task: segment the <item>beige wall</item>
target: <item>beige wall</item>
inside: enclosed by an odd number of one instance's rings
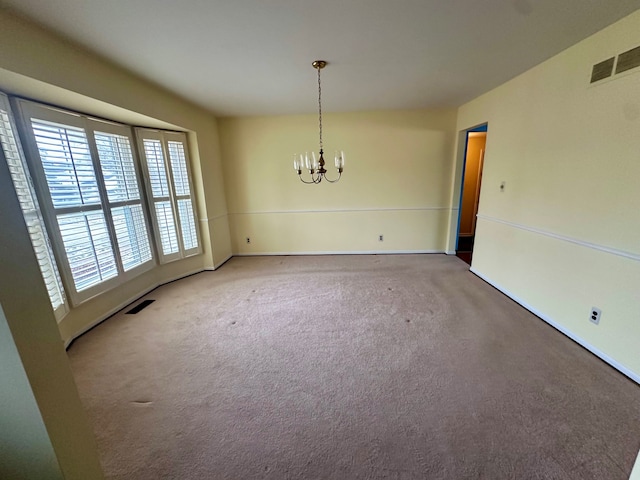
[[[1,306],[0,307],[0,377],[3,386],[0,390],[0,437],[0,478],[7,480],[16,480],[27,478],[63,479],[62,474],[33,393],[30,387],[28,379]]]
[[[0,478],[8,480],[30,478],[80,480],[98,480],[102,478],[97,449],[92,430],[80,402],[67,358],[22,215],[6,162],[0,148],[0,257],[0,363]]]
[[[231,250],[216,120],[211,114],[61,39],[34,25],[0,9],[0,90],[63,106],[84,112],[142,126],[176,128],[188,131],[204,254],[157,268],[124,285],[85,303],[70,312],[59,325],[63,340],[67,341],[93,324],[158,284],[204,268],[214,268],[230,256]]]
[[[444,251],[450,207],[451,162],[454,143],[455,111],[427,111],[418,110],[357,113],[323,114],[323,133],[330,179],[337,175],[333,163],[333,150],[344,149],[346,165],[342,179],[337,184],[303,185],[293,168],[293,153],[318,150],[318,120],[316,115],[269,117],[229,118],[219,120],[231,228],[234,254],[402,252]],[[379,242],[378,235],[384,235],[384,242]],[[251,244],[246,244],[245,237],[251,237]]]
[[[640,73],[638,69],[593,86],[589,85],[591,65],[637,46],[640,41],[640,15],[639,11],[507,83],[461,107],[458,116],[458,132],[488,121],[489,126],[475,247],[472,269],[572,336],[640,381],[640,292],[640,187]],[[602,308],[602,317],[599,327],[588,321],[591,306]],[[507,183],[502,194],[499,187],[502,180]],[[456,170],[459,179],[459,161]]]

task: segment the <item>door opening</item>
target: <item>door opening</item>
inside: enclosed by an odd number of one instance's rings
[[[475,239],[476,217],[478,210],[483,165],[487,134],[487,124],[467,131],[465,149],[465,157],[463,171],[456,249],[456,255],[467,263],[471,264]]]

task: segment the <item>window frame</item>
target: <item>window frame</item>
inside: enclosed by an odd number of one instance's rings
[[[149,212],[141,168],[132,127],[117,123],[99,119],[74,112],[19,98],[13,98],[12,102],[22,130],[27,160],[38,198],[41,204],[44,219],[68,298],[73,306],[77,306],[150,270],[157,265],[157,257],[154,247],[155,243],[149,221]],[[100,199],[99,206],[89,205],[66,207],[54,207],[52,196],[48,185],[31,122],[32,118],[83,129],[86,136]],[[111,209],[116,208],[109,200],[95,137],[95,132],[100,132],[124,136],[128,138],[134,165],[139,195],[150,252],[150,259],[125,272],[118,243]],[[58,221],[60,215],[100,210],[104,217],[116,266],[116,275],[80,291],[76,289],[75,282]]]
[[[183,132],[176,132],[138,127],[134,129],[139,152],[148,204],[154,230],[154,236],[157,255],[160,264],[164,264],[203,253],[196,202],[194,196],[193,180],[187,134]],[[168,196],[154,196],[144,142],[145,139],[159,141],[161,145],[165,172],[169,192]],[[154,204],[169,201],[172,209],[174,226],[178,242],[178,251],[166,255],[163,250],[162,238]],[[184,151],[186,171],[189,191],[189,195],[180,195],[176,193],[175,177],[172,165],[168,142],[181,142]],[[190,200],[191,206],[193,223],[197,244],[194,248],[186,249],[184,245],[183,231],[178,202],[186,199]]]

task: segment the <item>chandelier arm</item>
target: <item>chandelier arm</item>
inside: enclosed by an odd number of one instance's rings
[[[313,173],[309,172],[309,173],[311,176],[311,180],[312,181],[308,182],[303,178],[302,177],[302,172],[298,174],[298,178],[299,177],[301,182],[306,184],[309,185],[316,183],[319,183],[316,181],[316,177],[313,176]]]
[[[336,183],[340,180],[341,176],[342,173],[340,172],[338,177],[334,180],[332,180],[325,176],[324,179],[331,183]]]
[[[300,180],[304,183],[307,184],[313,184],[317,182],[313,181],[313,177],[312,176],[312,181],[305,181],[301,175],[299,175]]]

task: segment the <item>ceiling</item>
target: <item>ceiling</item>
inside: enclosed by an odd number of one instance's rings
[[[455,107],[490,90],[630,13],[640,8],[640,0],[201,0],[2,0],[0,4],[49,28],[149,80],[221,116],[270,115],[314,112],[317,108],[316,72],[310,63],[317,58],[330,62],[322,72],[323,111],[352,111]]]

